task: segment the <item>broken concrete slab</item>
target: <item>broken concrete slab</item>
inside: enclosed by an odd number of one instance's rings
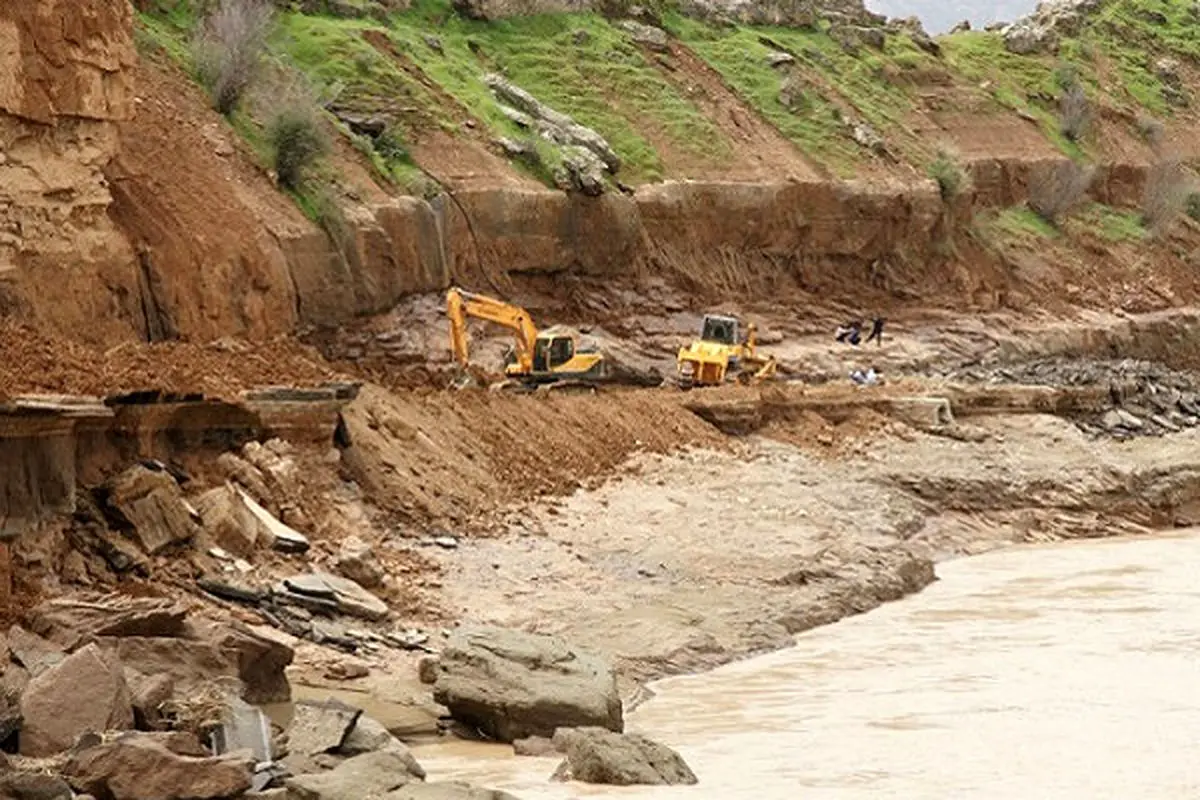
[[[354,581],[323,571],[288,577],[284,582],[285,587],[295,593],[324,600],[334,600],[340,613],[375,621],[385,618],[390,613],[386,604]]]
[[[263,526],[242,500],[242,496],[232,482],[207,491],[196,500],[196,506],[201,517],[205,534],[214,543],[224,550],[237,556],[248,557],[253,553],[259,538],[259,533]]]
[[[200,528],[176,481],[168,472],[151,470],[139,464],[132,467],[109,481],[105,488],[109,508],[118,513],[131,528],[134,537],[146,554],[153,555],[174,544],[191,540],[199,533]]]
[[[311,546],[307,537],[283,523],[258,503],[247,493],[238,486],[237,490],[243,502],[260,524],[260,535],[270,542],[271,547],[282,552],[297,553],[306,552]]]
[[[295,703],[292,721],[288,729],[288,741],[289,753],[293,755],[308,756],[335,751],[341,748],[354,728],[363,711],[334,699],[324,701],[303,701]]]

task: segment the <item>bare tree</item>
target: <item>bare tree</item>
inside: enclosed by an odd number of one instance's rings
[[[224,116],[232,113],[259,72],[273,18],[273,7],[264,0],[220,0],[219,5],[202,21],[193,45],[196,66],[199,77],[208,89],[215,109]]]
[[[1081,84],[1075,82],[1068,86],[1063,92],[1060,98],[1060,130],[1065,137],[1072,142],[1080,142],[1086,134],[1090,125],[1092,116],[1090,102]]]
[[[1056,225],[1062,217],[1079,205],[1086,196],[1094,180],[1096,171],[1093,166],[1080,164],[1068,159],[1038,166],[1029,179],[1028,202],[1031,209],[1049,223]]]

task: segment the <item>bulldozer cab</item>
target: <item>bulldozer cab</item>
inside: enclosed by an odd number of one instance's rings
[[[735,318],[723,316],[705,315],[701,336],[701,341],[717,343],[732,346],[738,344],[739,340],[738,322]]]
[[[568,363],[575,356],[575,343],[572,336],[560,333],[539,335],[535,342],[533,357],[533,372],[538,373],[549,372]]]

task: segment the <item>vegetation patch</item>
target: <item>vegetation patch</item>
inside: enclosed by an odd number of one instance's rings
[[[1048,239],[1058,236],[1058,230],[1040,215],[1025,205],[1019,205],[992,212],[985,212],[976,222],[977,227],[983,231],[987,240],[999,239],[1008,240]]]
[[[1081,230],[1091,232],[1109,242],[1118,243],[1136,242],[1145,238],[1146,232],[1140,212],[1133,210],[1120,210],[1096,202],[1082,209],[1073,217],[1069,226],[1072,231]]]

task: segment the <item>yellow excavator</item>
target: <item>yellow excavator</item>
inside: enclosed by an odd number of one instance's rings
[[[721,385],[734,374],[741,383],[757,383],[775,376],[778,364],[773,356],[759,354],[757,350],[756,327],[752,322],[748,327],[745,341],[739,339],[739,321],[732,316],[706,315],[703,322],[700,338],[680,350],[676,361],[680,385],[685,388]]]
[[[505,366],[505,375],[510,380],[497,388],[525,388],[590,385],[605,382],[611,378],[609,363],[596,344],[583,339],[577,331],[559,325],[539,332],[525,308],[496,299],[468,292],[456,287],[447,292],[447,313],[449,320],[451,349],[464,374],[470,366],[468,319],[474,318],[492,322],[508,329],[513,333],[515,343]]]

